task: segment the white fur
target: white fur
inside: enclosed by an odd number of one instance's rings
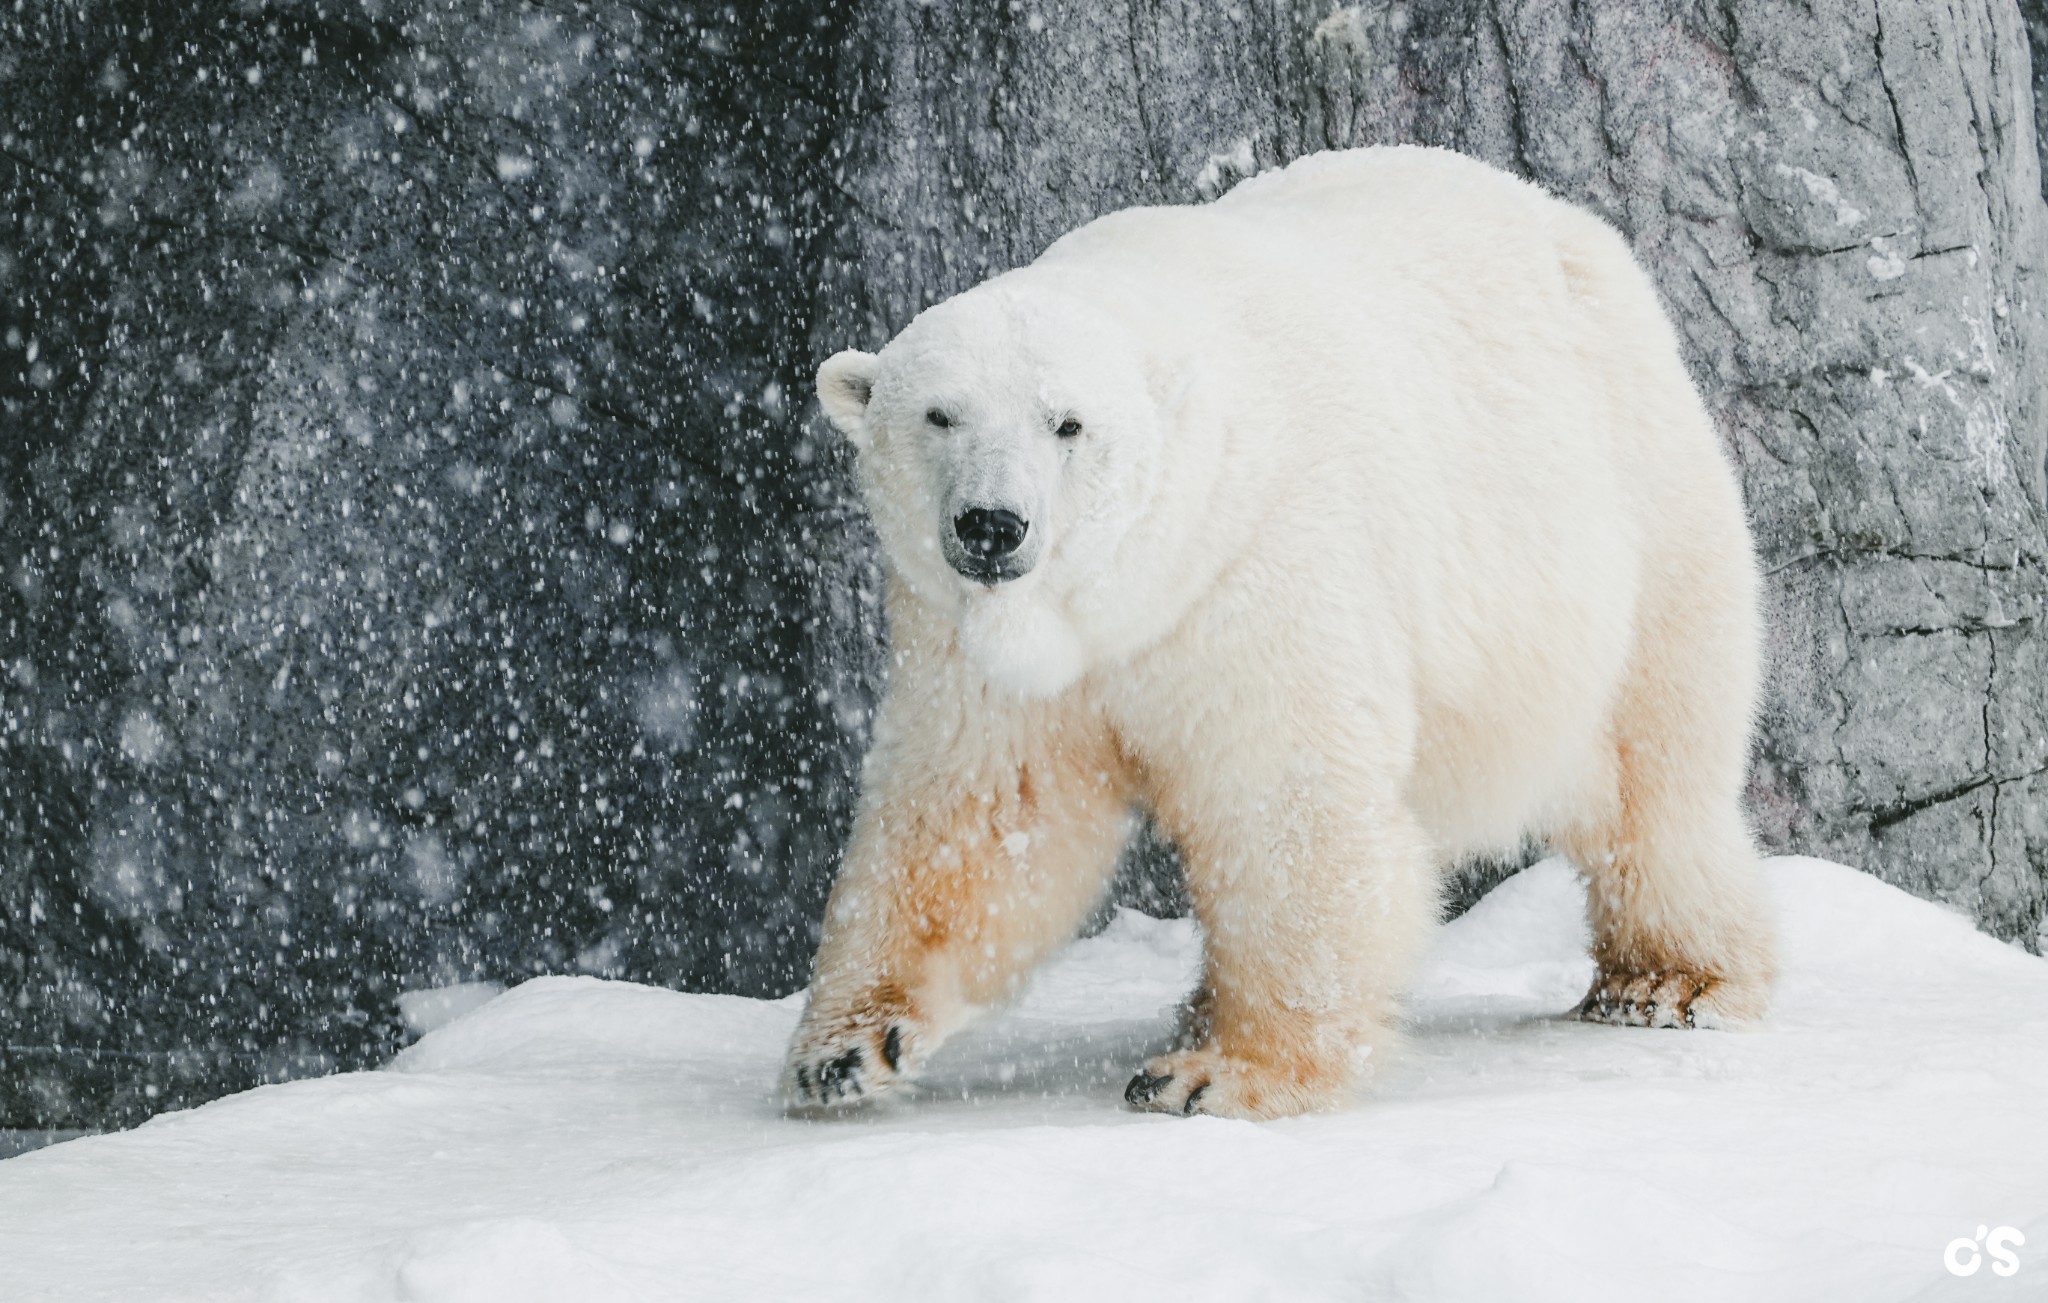
[[[1756,576],[1736,485],[1647,279],[1610,228],[1518,181],[1455,155],[1401,147],[1312,156],[1202,207],[1128,209],[1072,232],[1034,262],[928,310],[878,356],[842,353],[820,371],[827,412],[859,445],[862,483],[889,560],[895,664],[853,847],[836,894],[825,946],[792,1070],[858,1044],[860,990],[881,980],[972,1004],[999,996],[1075,923],[1109,867],[1092,837],[1082,863],[1036,866],[1028,892],[994,856],[944,876],[911,854],[907,820],[949,820],[971,842],[992,787],[1067,763],[1081,743],[1034,743],[1034,732],[1097,739],[1130,790],[1183,844],[1210,957],[1189,1051],[1150,1066],[1190,1084],[1162,1089],[1175,1106],[1262,1116],[1326,1103],[1392,1032],[1394,996],[1432,920],[1439,874],[1457,858],[1546,836],[1574,854],[1594,882],[1595,931],[1609,993],[1591,1012],[1629,1022],[1754,1017],[1770,975],[1770,945],[1739,805],[1756,683]],[[963,494],[999,492],[1031,514],[1032,570],[992,589],[948,567],[941,542]],[[966,919],[921,948],[904,938],[949,889]],[[1064,819],[1027,785],[1012,821]],[[942,432],[924,418],[937,404],[962,419]],[[862,1090],[888,1084],[869,1050]],[[1067,413],[1084,425],[1071,441],[1051,432]]]

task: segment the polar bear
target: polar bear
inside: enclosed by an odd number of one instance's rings
[[[904,1083],[952,1031],[1007,996],[1096,906],[1138,808],[1149,812],[1181,847],[1205,953],[1172,1050],[1143,1064],[1125,1095],[1143,1110],[1267,1118],[1337,1105],[1382,1062],[1397,1041],[1398,997],[1436,920],[1447,865],[1541,837],[1587,876],[1598,977],[1578,1012],[1594,1021],[1667,1027],[1732,1025],[1763,1013],[1775,964],[1756,855],[1740,806],[1759,671],[1758,579],[1739,488],[1650,282],[1602,221],[1480,163],[1432,149],[1377,148],[1309,156],[1204,206],[1127,209],[1070,232],[1035,261],[928,309],[878,354],[840,352],[817,373],[822,409],[857,449],[858,478],[886,556],[889,658],[853,834],[833,894],[784,1089],[799,1108],[852,1101]]]

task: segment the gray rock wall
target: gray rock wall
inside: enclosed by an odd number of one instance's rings
[[[860,637],[858,594],[820,601],[819,566],[847,553],[847,517],[793,414],[811,370],[803,330],[841,19],[804,5],[547,7],[473,2],[202,4],[135,2],[19,5],[0,15],[0,796],[0,1126],[100,1125],[270,1078],[379,1061],[402,1039],[394,995],[453,981],[573,971],[762,995],[802,983],[859,749],[860,685],[838,696],[819,623]]]
[[[2026,32],[2014,5],[1991,0],[1936,7],[1909,1],[1601,5],[1469,0],[1240,6],[1051,3],[1019,7],[906,3],[874,5],[851,75],[864,118],[855,128],[815,350],[884,340],[922,306],[1026,259],[1074,224],[1129,203],[1202,201],[1248,173],[1317,149],[1404,141],[1457,148],[1525,176],[1613,221],[1652,270],[1681,331],[1692,370],[1738,459],[1771,588],[1774,680],[1753,793],[1756,822],[1770,847],[1836,856],[1967,912],[1991,932],[2038,948],[2048,856],[2040,621],[2043,596],[2043,217]]]

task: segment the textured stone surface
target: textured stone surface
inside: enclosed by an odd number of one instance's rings
[[[802,982],[878,668],[873,555],[838,442],[810,417],[809,369],[832,349],[881,343],[922,306],[1032,256],[1068,228],[1131,202],[1199,202],[1252,171],[1324,147],[1413,140],[1475,153],[1607,214],[1653,267],[1742,470],[1772,580],[1777,646],[1754,808],[1769,843],[1841,856],[2037,945],[2045,858],[2042,585],[2042,211],[2026,25],[2010,2],[1417,3],[920,3],[713,5],[29,0],[0,16],[0,1127],[103,1125],[270,1077],[377,1060],[401,1037],[391,998],[410,986],[568,970],[768,994]],[[1158,908],[1176,903],[1168,852],[1146,843],[1121,890]]]
[[[904,2],[873,6],[851,74],[857,111],[817,348],[881,342],[921,307],[1033,255],[1069,227],[1122,205],[1210,198],[1243,174],[1315,149],[1402,141],[1445,146],[1489,160],[1601,213],[1623,230],[1652,271],[1681,330],[1689,363],[1739,461],[1771,587],[1773,687],[1754,789],[1755,818],[1768,845],[1836,856],[1968,912],[1994,933],[2038,947],[2043,897],[2048,749],[2041,656],[2044,321],[2040,279],[2044,231],[2026,30],[2014,5],[1994,0],[1931,7],[1911,0],[1593,4],[1483,0],[1257,5],[1051,3],[1008,8]]]
[[[805,6],[525,6],[464,1],[370,4],[30,3],[0,18],[0,631],[0,1126],[118,1120],[271,1077],[378,1060],[401,1036],[392,998],[407,987],[575,970],[764,995],[802,983],[858,749],[859,710],[843,718],[813,636],[816,557],[846,553],[836,498],[820,503],[788,395],[809,384],[803,307],[836,30]]]

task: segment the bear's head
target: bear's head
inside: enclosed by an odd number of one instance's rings
[[[1013,273],[930,308],[878,354],[846,350],[826,360],[817,376],[823,411],[857,448],[861,486],[891,568],[918,598],[956,620],[962,649],[991,679],[1027,696],[1049,696],[1067,687],[1121,640],[1114,627],[1141,565],[1158,531],[1144,529],[1162,482],[1177,384],[1114,316],[1076,295],[1019,280]]]

